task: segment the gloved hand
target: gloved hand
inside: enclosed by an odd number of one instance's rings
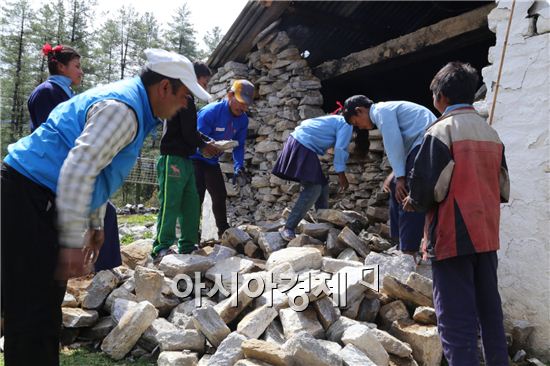
[[[250,177],[244,168],[240,168],[233,176],[232,181],[233,185],[237,184],[241,187],[242,187],[251,182],[251,178]]]

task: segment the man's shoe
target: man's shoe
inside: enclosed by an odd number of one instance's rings
[[[161,249],[156,255],[152,255],[153,257],[153,264],[157,265],[158,264],[159,264],[164,256],[171,254],[176,254],[176,252],[170,248],[163,248],[165,249]]]
[[[181,249],[178,250],[179,254],[190,254],[196,250],[200,249],[198,244],[196,244],[189,248],[185,248]]]
[[[296,237],[295,232],[293,229],[285,228],[281,228],[283,229],[279,231],[281,236],[284,240],[288,242],[295,238]]]

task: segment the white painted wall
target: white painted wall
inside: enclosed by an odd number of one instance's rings
[[[501,224],[501,249],[499,253],[499,271],[500,291],[507,321],[520,319],[527,320],[536,327],[531,339],[532,351],[544,358],[550,359],[550,154],[549,132],[550,116],[550,4],[546,1],[520,1],[516,2],[497,100],[493,126],[498,132],[506,147],[505,151],[511,180],[511,201],[502,207]],[[497,7],[488,16],[490,29],[497,34],[496,46],[489,50],[489,61],[493,64],[483,70],[483,78],[488,90],[487,101],[490,111],[498,69],[512,2],[500,0]],[[538,20],[531,16],[538,12]]]

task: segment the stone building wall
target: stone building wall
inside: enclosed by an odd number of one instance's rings
[[[299,184],[282,180],[274,176],[270,172],[289,135],[302,120],[326,114],[320,107],[323,103],[320,80],[314,76],[307,62],[285,32],[275,30],[258,40],[255,49],[247,57],[247,64],[229,62],[217,70],[210,83],[210,92],[218,99],[223,98],[235,78],[246,78],[255,84],[257,93],[255,101],[249,110],[250,120],[245,158],[245,164],[252,177],[251,185],[236,189],[228,182],[233,170],[231,156],[227,154],[221,158],[222,170],[227,174],[228,181],[226,185],[231,202],[228,206],[230,221],[233,226],[248,222],[275,221],[281,218],[286,207],[291,208],[296,199],[300,189]],[[331,207],[346,210],[354,210],[368,215],[371,223],[370,230],[384,235],[387,231],[386,222],[388,218],[387,195],[380,192],[381,182],[385,177],[389,168],[385,161],[381,137],[375,130],[372,134],[369,155],[360,159],[352,155],[348,161],[347,174],[350,185],[348,192],[337,194],[337,178],[332,165],[333,156],[331,151],[321,158],[323,169],[329,174],[331,195],[330,200]],[[349,151],[353,151],[353,139]]]
[[[499,274],[500,288],[506,319],[526,320],[535,328],[530,340],[533,350],[550,359],[550,215],[549,211],[550,193],[549,177],[550,169],[549,129],[550,115],[550,4],[546,1],[516,1],[496,104],[493,126],[498,132],[506,147],[505,151],[511,182],[511,198],[508,204],[503,205],[501,217],[501,230],[499,258]],[[496,46],[490,49],[489,60],[492,64],[483,70],[483,78],[488,90],[486,109],[490,110],[512,1],[501,1],[488,17],[490,29],[496,33]]]

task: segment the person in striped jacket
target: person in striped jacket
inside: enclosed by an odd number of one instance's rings
[[[497,278],[497,251],[499,247],[499,232],[500,204],[509,200],[509,179],[504,153],[504,146],[497,133],[472,106],[479,80],[477,71],[467,63],[451,62],[442,68],[435,76],[430,85],[435,108],[442,114],[427,130],[410,175],[410,192],[404,203],[404,210],[426,212],[426,218],[423,248],[426,256],[432,259],[434,302],[444,354],[450,366],[479,365],[478,346],[478,330],[481,330],[486,366],[509,365],[503,322],[503,316]]]

